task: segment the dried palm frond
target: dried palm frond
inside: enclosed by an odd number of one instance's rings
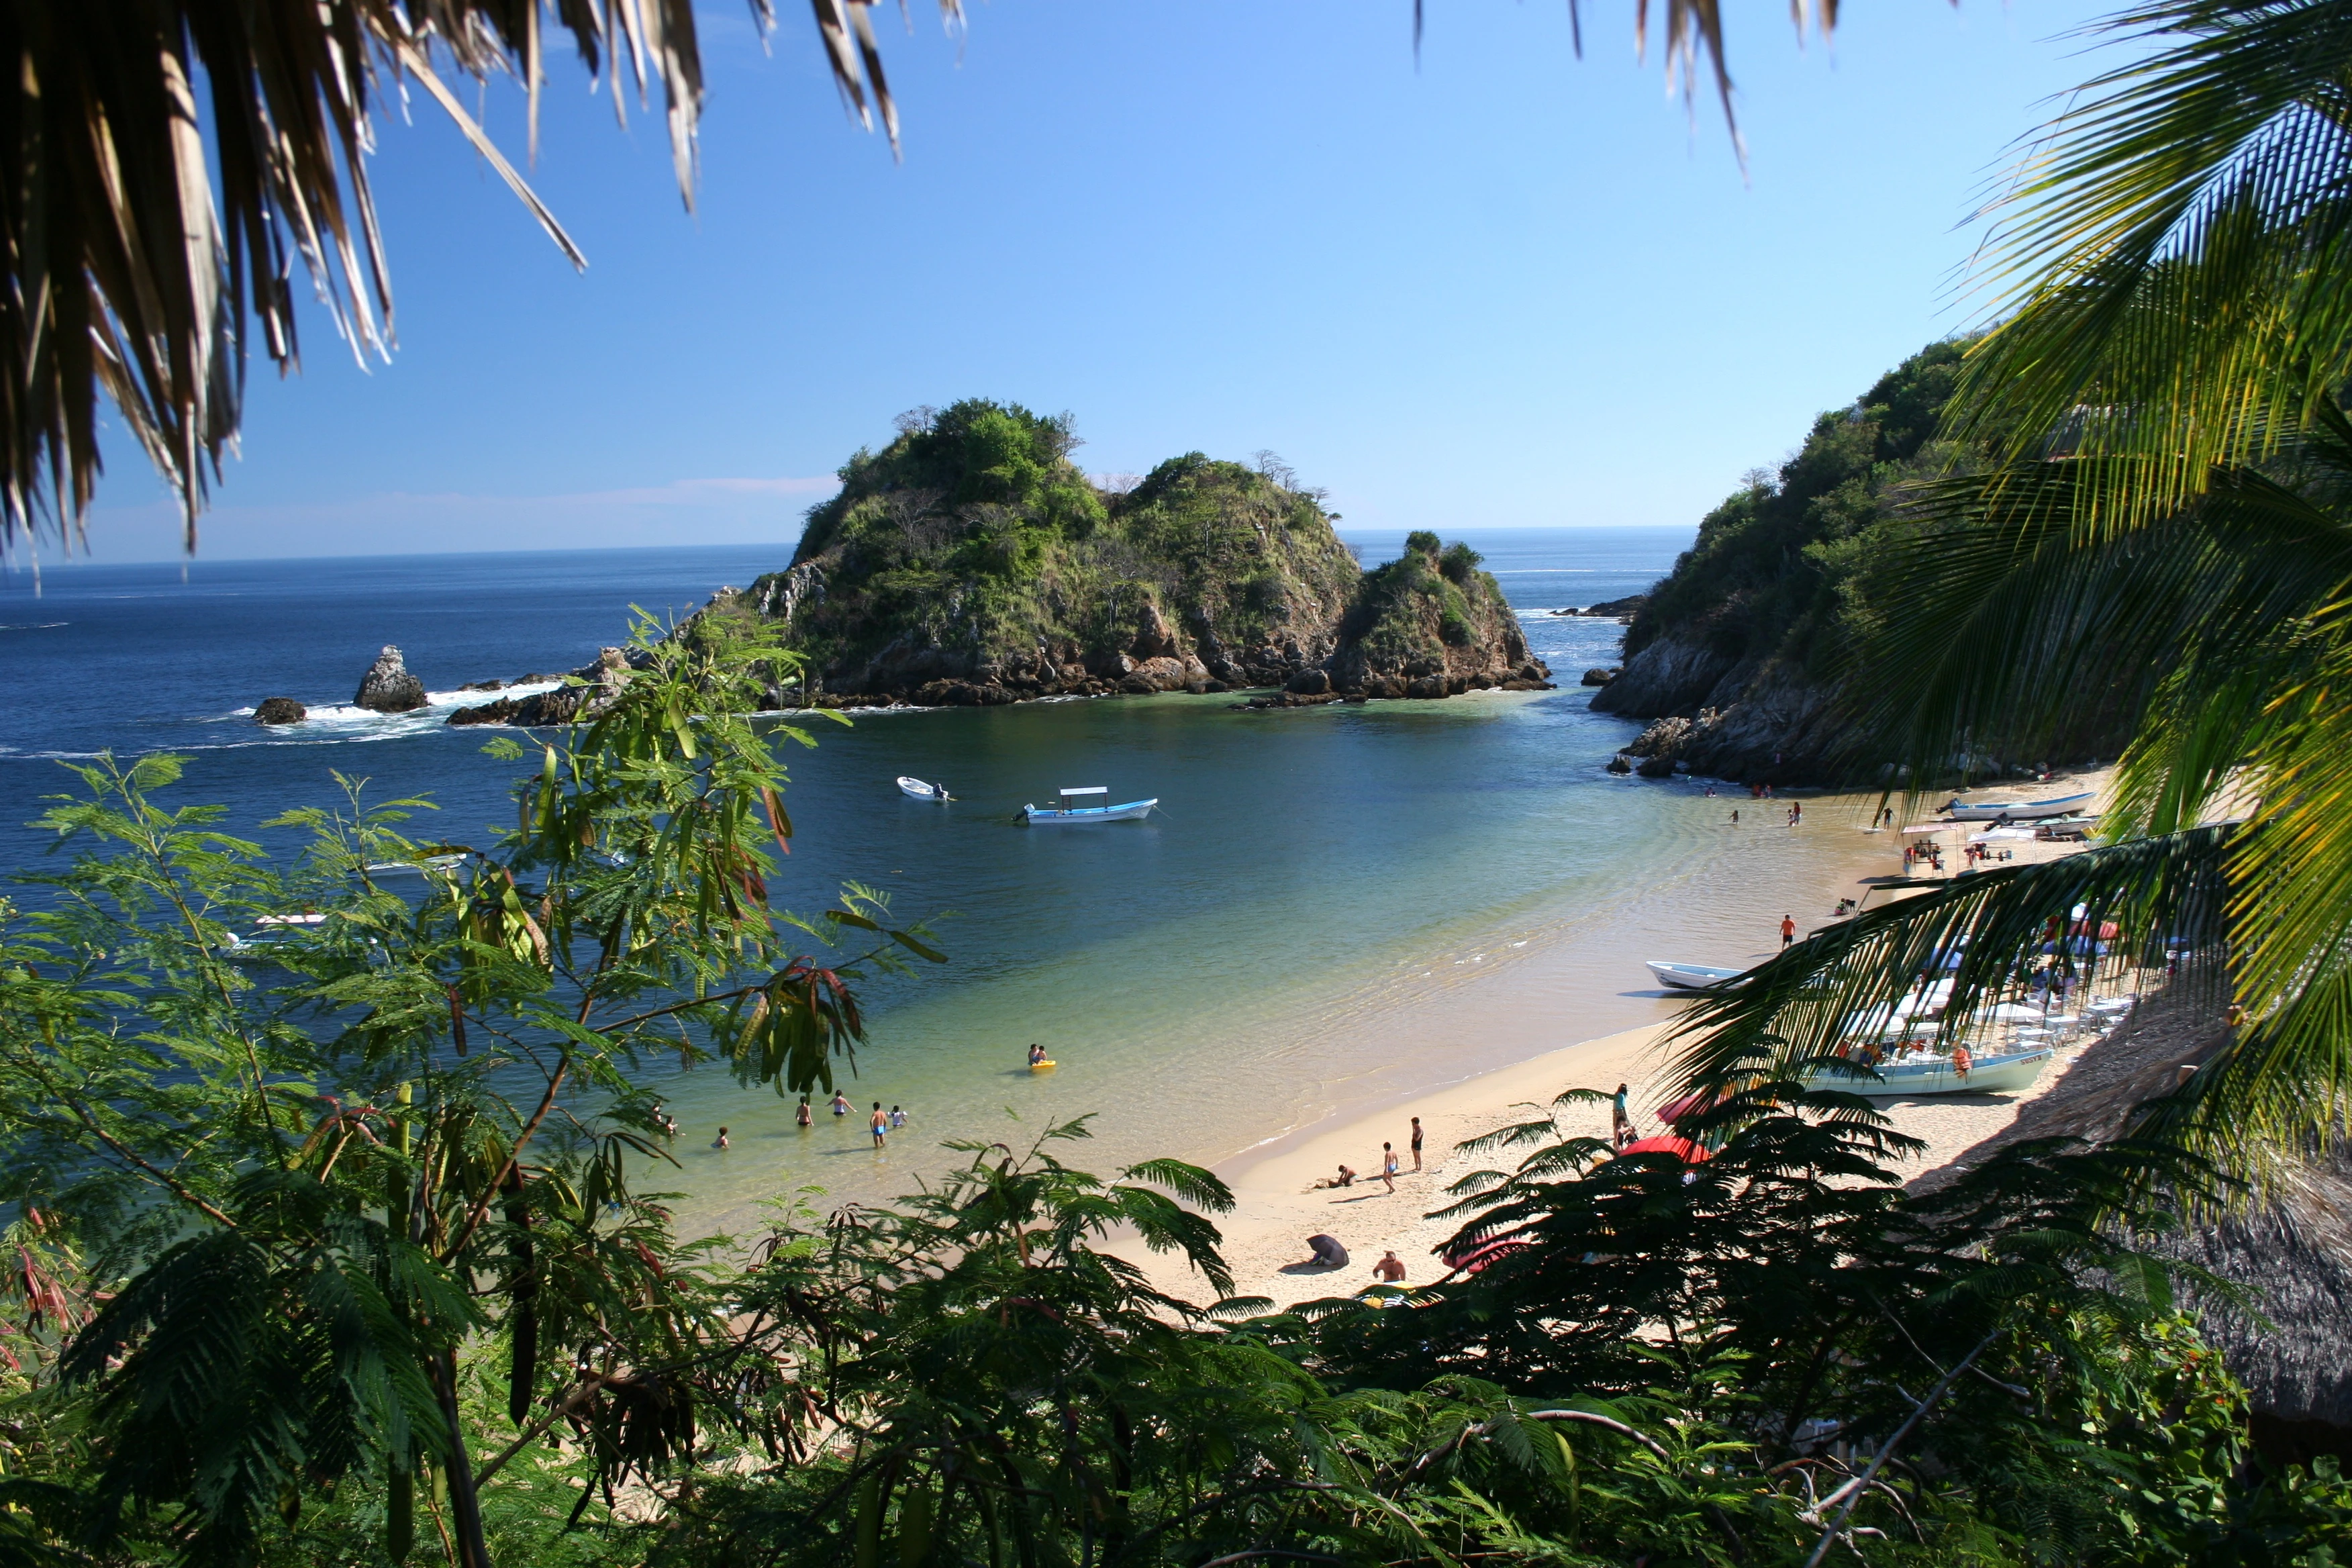
[[[567,32],[588,71],[609,78],[616,113],[660,82],[677,181],[690,205],[703,79],[690,0],[25,0],[0,9],[0,48],[15,79],[0,107],[7,178],[0,184],[0,247],[6,267],[0,338],[0,544],[44,529],[76,543],[100,468],[98,395],[102,391],[179,496],[191,549],[198,513],[236,431],[251,329],[281,370],[299,363],[293,289],[297,262],[355,355],[384,354],[391,342],[392,291],[366,174],[376,93],[414,80],[442,107],[576,266],[585,258],[451,89],[446,76],[513,75],[526,87],[534,153],[546,26]],[[868,129],[877,111],[896,149],[897,117],[864,0],[811,0],[836,86]],[[749,0],[758,26],[773,26],[772,0]],[[940,0],[950,24],[961,20],[961,0]]]

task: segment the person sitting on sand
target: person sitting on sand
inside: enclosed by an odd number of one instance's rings
[[[1356,1178],[1356,1173],[1342,1163],[1338,1167],[1338,1174],[1334,1177],[1318,1179],[1312,1185],[1311,1190],[1350,1187]]]
[[[1373,1274],[1384,1283],[1396,1284],[1402,1282],[1406,1276],[1406,1268],[1392,1248],[1385,1252],[1383,1258],[1373,1266]]]
[[[1307,1264],[1329,1268],[1344,1268],[1349,1262],[1349,1256],[1344,1247],[1332,1236],[1318,1233],[1307,1238],[1310,1258],[1307,1260]]]

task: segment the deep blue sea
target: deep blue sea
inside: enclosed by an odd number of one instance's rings
[[[1687,535],[1653,528],[1468,531],[1561,684],[1558,691],[1253,713],[1188,694],[868,715],[791,754],[795,847],[778,896],[814,911],[845,878],[888,889],[902,917],[930,917],[952,963],[919,981],[877,986],[855,1095],[904,1103],[939,1137],[1082,1110],[1103,1110],[1103,1161],[1157,1152],[1214,1159],[1363,1096],[1454,1077],[1656,1016],[1633,952],[1648,942],[1706,962],[1759,946],[1764,919],[1742,905],[1680,897],[1748,856],[1748,881],[1781,875],[1780,840],[1730,837],[1697,783],[1629,781],[1601,771],[1634,726],[1591,711],[1577,675],[1613,658],[1619,626],[1546,613],[1637,593],[1668,570]],[[331,802],[334,772],[366,777],[371,796],[430,795],[442,808],[419,837],[486,838],[509,819],[510,767],[483,754],[487,731],[442,725],[462,682],[574,668],[622,637],[632,605],[672,617],[790,560],[783,545],[751,547],[143,565],[80,565],[0,581],[0,653],[11,679],[0,715],[0,864],[40,859],[37,797],[71,784],[59,762],[168,749],[191,758],[177,799],[224,803],[237,831],[292,805]],[[904,1179],[830,1128],[799,1140],[782,1102],[706,1070],[671,1087],[692,1150],[722,1121],[735,1128],[734,1151],[688,1158],[696,1191],[729,1204],[806,1178],[848,1193]],[[1587,955],[1552,963],[1531,994],[1554,1010],[1504,1027],[1431,1001],[1537,952]],[[1162,800],[1162,813],[1141,824],[1055,831],[1012,825],[1013,808],[1081,784]],[[341,708],[384,643],[397,644],[436,700],[424,714],[388,719]],[[309,724],[265,731],[249,710],[278,694],[326,711]],[[960,803],[926,805],[892,787],[898,773],[949,781]],[[1402,533],[1348,535],[1369,565],[1395,556]],[[1049,1079],[1020,1070],[1033,1039],[1064,1063]]]

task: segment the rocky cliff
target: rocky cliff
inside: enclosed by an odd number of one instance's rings
[[[1884,760],[1869,735],[1857,731],[1840,682],[1867,651],[1870,631],[1885,612],[1873,605],[1874,572],[1900,531],[1917,525],[1899,512],[1905,485],[1965,468],[1978,456],[1938,437],[1937,425],[1956,384],[1965,344],[1932,343],[1882,377],[1852,405],[1821,415],[1799,451],[1773,472],[1759,470],[1702,521],[1695,544],[1636,608],[1623,641],[1624,663],[1594,697],[1592,709],[1655,721],[1628,751],[1649,761],[1648,773],[1685,769],[1750,783],[1877,783]],[[2062,733],[2026,739],[1979,732],[1968,769],[1980,778],[2114,756],[2130,730],[2128,694],[2089,694]]]
[[[898,436],[879,452],[859,451],[841,471],[841,493],[813,510],[790,568],[716,597],[704,615],[753,616],[782,624],[785,641],[808,658],[809,687],[769,693],[773,705],[995,704],[1049,695],[1280,687],[1300,696],[1441,696],[1481,686],[1539,684],[1549,672],[1529,658],[1515,619],[1472,552],[1420,534],[1403,560],[1367,574],[1337,536],[1319,496],[1271,459],[1252,467],[1191,453],[1164,462],[1129,489],[1097,488],[1068,458],[1074,443],[1066,418],[1044,418],[1016,405],[972,400],[902,417]]]
[[[1624,662],[1592,699],[1594,710],[1656,721],[1629,750],[1650,762],[1644,772],[1688,771],[1757,783],[1826,783],[1857,777],[1870,767],[1839,706],[1835,669],[1868,615],[1861,571],[1893,515],[1892,487],[1941,468],[1952,455],[1935,440],[1936,422],[1951,390],[1964,347],[1944,342],[1929,346],[1882,378],[1851,406],[1822,415],[1798,453],[1773,472],[1759,471],[1703,520],[1695,544],[1636,608],[1624,638]]]

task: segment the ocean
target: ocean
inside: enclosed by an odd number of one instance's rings
[[[887,890],[900,919],[929,921],[950,963],[868,991],[870,1039],[846,1084],[852,1100],[905,1105],[914,1121],[899,1150],[876,1157],[856,1124],[795,1132],[789,1102],[703,1068],[667,1085],[696,1210],[734,1223],[764,1195],[805,1182],[843,1199],[883,1196],[937,1163],[943,1137],[1018,1140],[1054,1120],[1098,1112],[1089,1160],[1107,1168],[1156,1152],[1221,1161],[1324,1116],[1661,1016],[1636,952],[1713,962],[1762,948],[1780,912],[1710,888],[1772,889],[1805,875],[1786,836],[1727,831],[1727,805],[1695,781],[1633,781],[1601,771],[1637,725],[1591,711],[1580,671],[1613,660],[1619,626],[1547,613],[1642,592],[1688,542],[1680,531],[1601,528],[1471,531],[1560,689],[1269,712],[1235,711],[1229,698],[1181,694],[868,715],[789,752],[796,850],[773,889],[780,902],[814,912],[848,879]],[[421,837],[486,837],[509,820],[511,767],[482,753],[491,731],[443,726],[460,683],[574,668],[621,637],[632,605],[674,616],[790,559],[781,546],[455,556],[49,568],[37,597],[22,572],[0,583],[0,638],[17,698],[0,712],[0,858],[24,868],[49,847],[27,823],[75,759],[169,749],[192,759],[175,798],[226,805],[233,831],[336,795],[335,773],[364,778],[370,797],[428,795],[441,808]],[[1060,831],[1017,826],[1013,812],[1066,785],[1162,801],[1148,822]],[[425,713],[389,719],[342,707],[382,644],[395,643],[435,697]],[[284,694],[320,715],[283,732],[257,727],[251,707]],[[902,796],[899,773],[948,782],[960,800],[943,806]],[[1349,533],[1368,565],[1396,555],[1402,534]],[[1024,1069],[1033,1041],[1062,1064],[1052,1076]],[[725,1123],[732,1149],[706,1147]]]

